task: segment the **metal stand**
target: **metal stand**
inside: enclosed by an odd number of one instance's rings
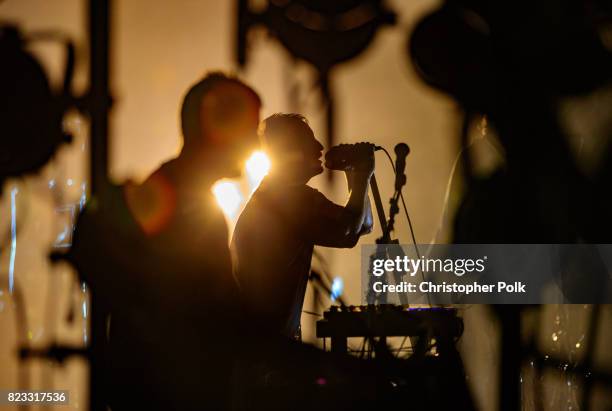
[[[89,0],[90,57],[90,89],[88,110],[91,120],[91,195],[101,202],[107,192],[108,182],[108,117],[111,101],[109,86],[109,33],[111,0]],[[106,410],[104,369],[105,365],[106,332],[107,310],[97,294],[97,290],[91,288],[91,313],[90,384],[90,410],[95,411],[102,411]]]
[[[397,245],[393,248],[396,252],[393,257],[398,257],[403,258],[404,254],[398,240],[391,239],[391,233],[394,223],[394,218],[398,211],[397,202],[393,208],[393,200],[396,196],[393,197],[389,220],[387,221],[384,210],[377,183],[376,176],[373,174],[370,180],[370,186],[382,232],[382,236],[376,240],[377,246],[376,252],[370,258],[369,260],[382,258],[386,259],[390,257],[389,252],[389,245]],[[373,293],[373,284],[369,283],[368,293],[366,298],[368,303],[374,303],[387,304],[386,293],[379,296]],[[408,305],[408,299],[405,293],[400,293],[399,297],[401,305]],[[402,283],[402,275],[394,271],[394,280],[396,284]],[[370,276],[370,282],[373,282],[374,276]]]
[[[109,86],[109,37],[111,0],[89,0],[89,49],[90,60],[89,91],[83,99],[75,99],[79,104],[79,108],[88,114],[91,122],[90,196],[101,202],[108,191],[108,120],[111,101]],[[90,342],[88,347],[76,347],[54,343],[42,349],[26,347],[22,347],[19,352],[21,359],[39,358],[52,359],[62,363],[67,357],[79,356],[88,359],[90,363],[90,411],[104,411],[108,408],[105,396],[105,366],[106,330],[108,310],[98,296],[96,290],[91,287],[90,326]],[[65,260],[70,261],[70,255],[53,253],[51,257],[52,261]],[[65,79],[64,88],[66,92],[69,84]]]

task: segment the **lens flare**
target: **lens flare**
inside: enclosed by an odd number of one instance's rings
[[[173,219],[176,209],[176,192],[173,184],[163,173],[155,173],[150,177],[146,183],[142,185],[126,184],[124,187],[124,195],[129,209],[133,217],[147,235],[155,235],[163,231]]]
[[[215,198],[219,206],[228,219],[232,227],[236,222],[237,218],[251,193],[257,188],[269,171],[271,163],[267,155],[261,151],[255,151],[248,159],[245,164],[246,177],[238,180],[228,180],[226,179],[216,182],[212,189]]]
[[[247,161],[246,164],[246,171],[248,176],[249,184],[251,191],[254,191],[259,185],[263,179],[268,173],[270,169],[271,163],[268,157],[264,152],[260,151],[255,151]]]
[[[240,189],[239,184],[235,182],[226,180],[216,182],[212,189],[217,202],[223,212],[230,220],[234,220],[238,213],[243,199]]]

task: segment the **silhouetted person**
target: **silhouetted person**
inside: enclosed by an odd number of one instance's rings
[[[305,118],[297,114],[276,114],[264,120],[260,128],[260,138],[271,158],[272,168],[252,197],[238,220],[234,233],[232,246],[235,259],[235,270],[247,307],[251,313],[273,332],[277,332],[294,339],[299,336],[300,319],[314,245],[333,247],[354,247],[361,234],[371,232],[372,218],[367,192],[374,165],[373,150],[362,150],[352,170],[347,172],[348,187],[350,192],[348,201],[345,207],[333,203],[322,194],[306,184],[311,178],[323,171],[321,159],[323,147],[315,138]]]
[[[109,201],[99,204],[94,198],[78,221],[73,252],[79,270],[105,302],[110,315],[109,348],[109,373],[111,406],[114,410],[134,408],[177,409],[226,409],[231,399],[232,357],[236,341],[235,334],[239,329],[237,307],[238,288],[232,276],[227,225],[210,189],[218,179],[238,176],[249,153],[257,147],[257,126],[259,121],[260,99],[254,91],[236,79],[214,72],[198,82],[187,93],[182,104],[181,117],[184,146],[179,156],[163,165],[142,184],[110,188]]]

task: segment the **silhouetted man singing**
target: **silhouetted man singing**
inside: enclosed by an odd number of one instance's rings
[[[238,220],[233,237],[234,268],[248,310],[271,332],[278,332],[290,338],[299,338],[301,313],[314,245],[349,248],[355,246],[360,236],[371,231],[372,217],[367,192],[368,186],[374,167],[374,151],[365,144],[356,144],[354,163],[346,173],[350,197],[344,207],[332,202],[319,192],[306,184],[311,178],[323,171],[321,159],[323,147],[316,139],[305,118],[298,114],[275,114],[263,121],[259,131],[261,141],[272,161],[272,168],[252,197]]]

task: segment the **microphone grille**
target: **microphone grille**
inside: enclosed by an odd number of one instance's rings
[[[405,156],[409,154],[410,153],[410,149],[408,145],[405,143],[400,143],[396,145],[394,149],[396,155],[401,156]]]

